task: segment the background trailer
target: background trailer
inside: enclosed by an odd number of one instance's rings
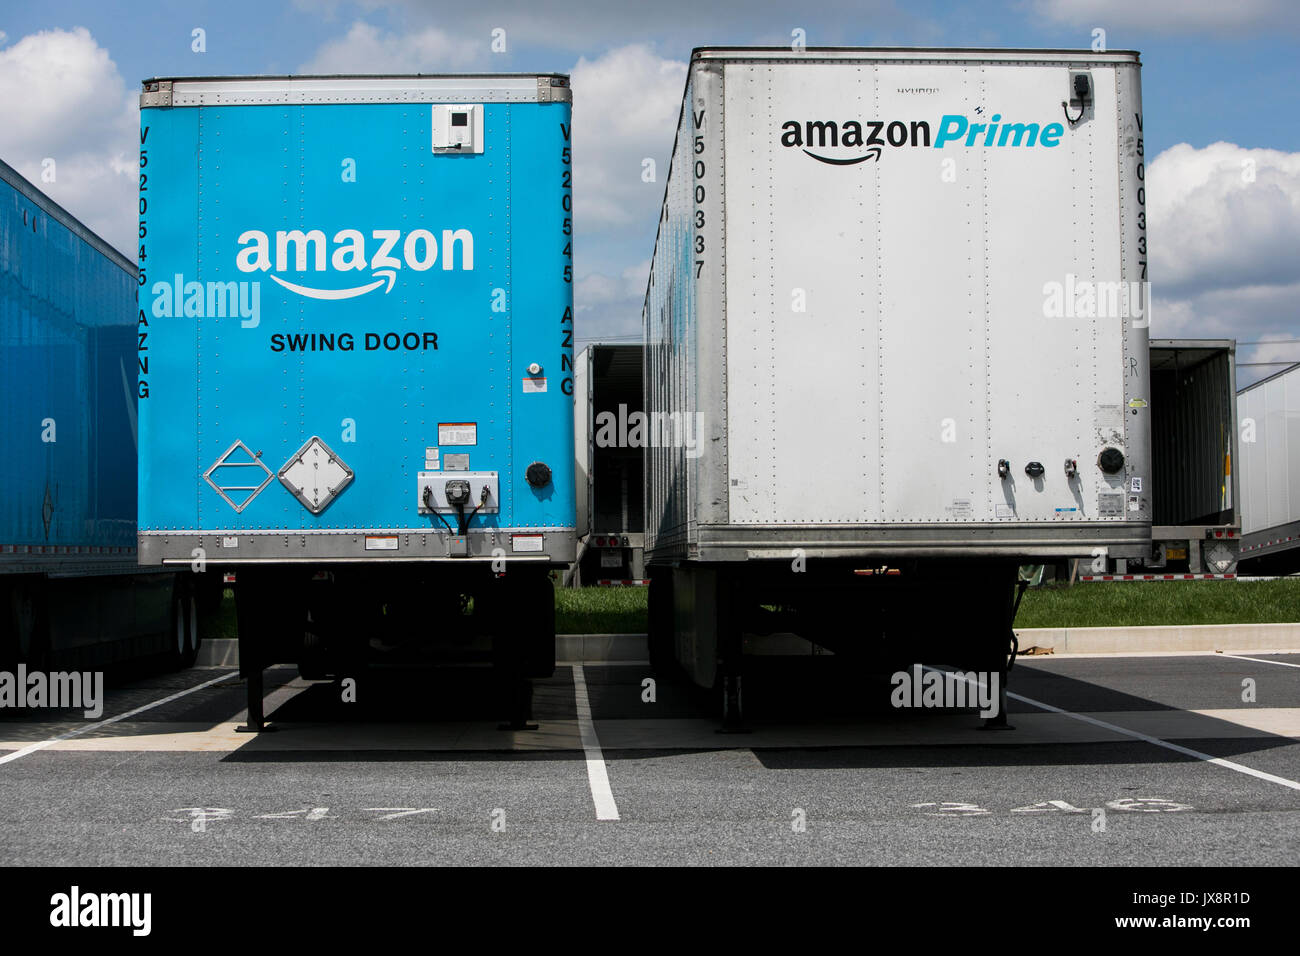
[[[1236,400],[1242,429],[1241,448],[1242,531],[1241,570],[1251,574],[1289,574],[1300,571],[1300,363],[1285,369],[1242,390]]]
[[[136,553],[137,275],[135,265],[10,167],[0,161],[0,466],[0,671],[24,662],[30,670],[100,669],[140,656],[167,654],[179,665],[192,662],[199,644],[196,607],[200,582],[217,583],[215,576],[139,568]]]
[[[1153,518],[1152,550],[1145,558],[1108,558],[1111,573],[1158,572],[1157,577],[1217,577],[1236,572],[1241,529],[1235,359],[1234,340],[1192,339],[1157,339],[1150,342]],[[1099,577],[1089,573],[1085,562],[1085,577]]]
[[[575,442],[578,525],[578,557],[569,583],[576,585],[640,583],[644,578],[643,543],[644,515],[644,453],[643,346],[639,343],[626,345],[592,344],[578,356],[575,395]]]

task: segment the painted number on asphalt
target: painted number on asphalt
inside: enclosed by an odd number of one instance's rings
[[[1166,798],[1154,797],[1131,798],[1127,797],[1106,801],[1105,808],[1116,811],[1153,813],[1187,811],[1195,808]],[[943,803],[929,802],[910,805],[915,809],[922,809],[930,816],[972,816],[987,815],[994,812],[973,803],[948,801]],[[1009,809],[1009,813],[1034,814],[1059,812],[1070,813],[1088,813],[1091,809],[1077,807],[1065,800],[1054,799]]]

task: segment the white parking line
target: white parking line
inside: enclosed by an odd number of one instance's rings
[[[619,820],[619,814],[608,779],[607,770],[592,718],[584,671],[580,663],[572,665],[576,709],[581,741],[585,756],[590,788],[598,820]]]
[[[1008,691],[1007,696],[1028,704],[1118,733],[1204,761],[1263,780],[1300,791],[1300,782],[1263,772],[1222,758],[1218,758],[1156,737],[1132,730],[1086,715],[1070,712],[1046,703],[1030,699]]]
[[[114,723],[124,720],[225,680],[235,675],[233,671],[219,677],[107,719],[82,726],[43,741],[31,744],[4,756],[0,756],[0,764],[8,763],[58,742],[72,738]]]
[[[1047,703],[1034,700],[1007,690],[1006,696],[1030,705],[1161,747],[1269,782],[1300,791],[1300,782],[1277,776],[1224,759],[1215,757],[1159,738],[1104,721],[1088,715],[1074,713]],[[982,682],[968,677],[964,677],[967,683],[982,687]],[[927,670],[943,670],[939,668],[926,667]]]
[[[1219,656],[1261,663],[1272,664],[1280,666],[1300,667],[1300,664],[1288,662],[1258,658],[1234,654],[1227,654],[1225,653]]]

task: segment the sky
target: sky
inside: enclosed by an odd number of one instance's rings
[[[139,84],[145,77],[273,73],[523,71],[570,73],[574,92],[575,298],[579,347],[593,340],[635,341],[664,182],[642,179],[645,158],[666,174],[690,50],[705,45],[788,45],[798,29],[810,45],[1089,48],[1102,29],[1106,48],[1141,51],[1149,192],[1153,337],[1227,337],[1241,342],[1238,352],[1240,386],[1300,357],[1300,4],[1291,0],[1008,0],[973,2],[881,0],[706,0],[544,0],[450,3],[427,0],[229,0],[166,4],[109,0],[0,1],[0,156],[133,259]],[[504,30],[505,51],[493,51],[494,31]]]

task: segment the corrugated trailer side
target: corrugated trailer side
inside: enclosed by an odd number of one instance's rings
[[[0,500],[0,567],[58,570],[89,566],[114,558],[134,565],[135,525],[135,268],[125,257],[80,224],[7,165],[0,162],[0,308],[3,312],[3,350],[0,354],[3,406],[0,410],[0,445],[5,449]]]
[[[136,269],[134,264],[8,165],[0,161],[0,425],[0,587],[4,628],[0,660],[97,666],[172,647],[174,601],[183,601],[173,574],[140,574],[136,562]],[[192,613],[180,616],[182,655],[198,640]]]
[[[1236,399],[1241,431],[1240,450],[1240,476],[1243,534],[1240,558],[1241,570],[1250,573],[1289,574],[1300,570],[1300,363],[1278,372],[1240,391]]]
[[[1128,51],[805,49],[697,49],[689,69],[645,303],[647,413],[659,417],[659,444],[647,449],[647,558],[651,563],[652,658],[666,626],[678,657],[701,684],[713,684],[719,660],[738,659],[738,634],[752,628],[799,626],[840,655],[901,642],[899,625],[879,616],[863,625],[853,607],[867,571],[907,579],[906,598],[935,616],[933,630],[958,630],[978,602],[995,622],[951,652],[995,663],[1008,640],[1014,567],[1021,560],[1145,556],[1150,549],[1152,513],[1144,146],[1138,56]],[[818,567],[843,601],[809,598]]]

